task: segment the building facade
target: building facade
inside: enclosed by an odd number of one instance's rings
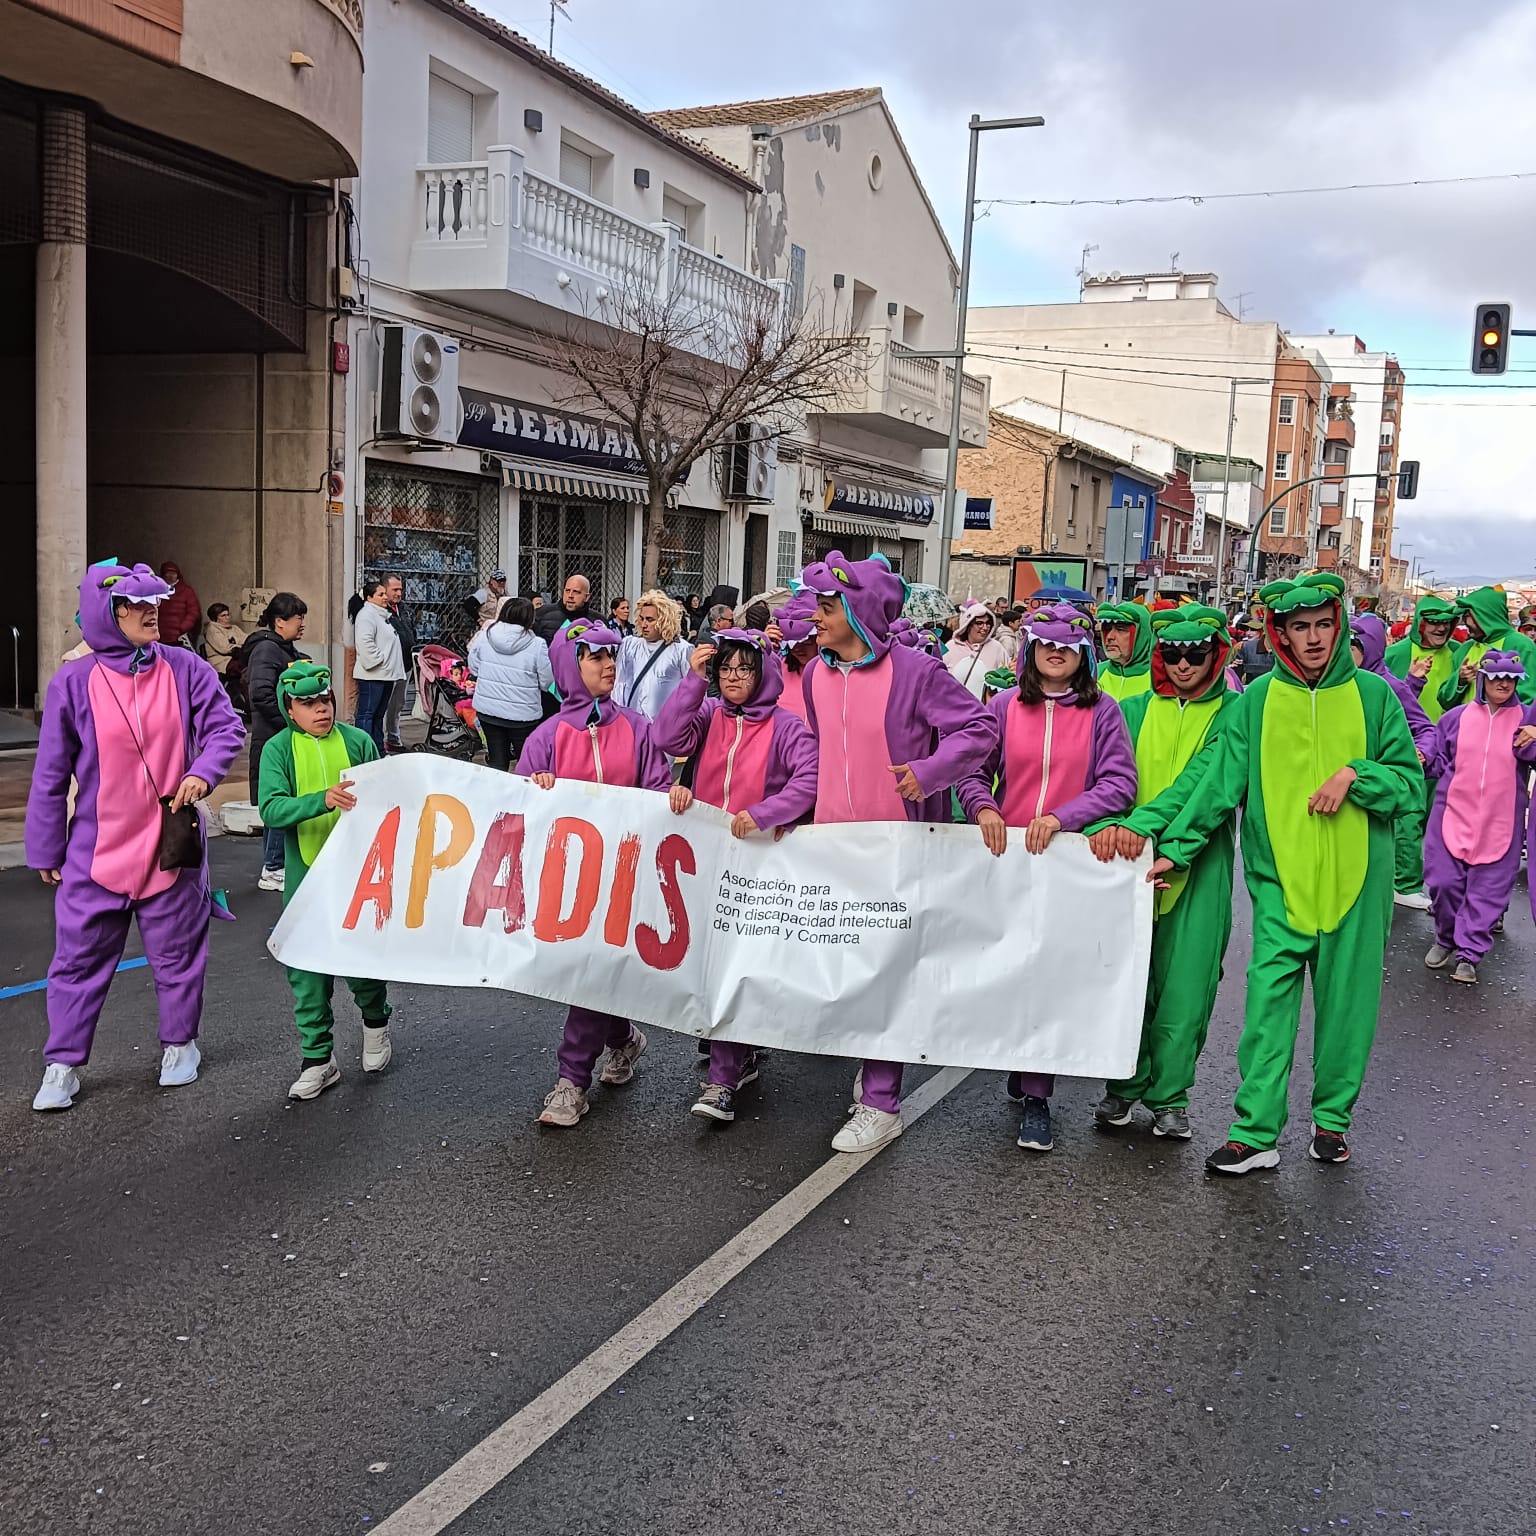
[[[1309,350],[1284,344],[1276,364],[1271,403],[1270,434],[1267,462],[1271,506],[1259,533],[1260,567],[1256,574],[1263,577],[1291,573],[1314,564],[1319,542],[1322,485],[1305,483],[1322,473],[1332,375],[1322,357]]]

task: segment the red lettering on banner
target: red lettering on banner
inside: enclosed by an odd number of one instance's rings
[[[604,848],[601,834],[595,826],[579,818],[562,817],[555,819],[547,842],[541,875],[538,904],[533,923],[534,934],[540,941],[552,943],[579,937],[586,932],[596,907],[601,881]],[[570,846],[573,839],[581,843],[581,858],[572,910],[568,917],[561,914]]]
[[[623,947],[628,943],[631,915],[642,839],[636,834],[628,834],[620,841],[604,932],[605,943],[615,947]]]
[[[525,817],[518,813],[501,812],[495,816],[486,835],[478,862],[471,878],[463,916],[463,926],[479,929],[482,925],[490,911],[502,911],[505,932],[509,934],[522,929],[525,923],[525,901],[522,868],[525,826]],[[507,878],[502,882],[500,876],[504,862],[507,867]]]
[[[397,843],[401,819],[401,807],[395,806],[385,815],[369,848],[343,923],[345,929],[354,930],[360,917],[362,907],[371,900],[376,906],[376,928],[381,931],[392,912],[392,886]]]
[[[680,872],[691,876],[697,872],[694,850],[682,835],[672,834],[664,838],[657,850],[656,863],[671,929],[670,935],[664,942],[655,928],[643,923],[637,927],[635,938],[637,952],[644,963],[663,972],[677,968],[685,957],[690,941],[688,916],[678,876]]]
[[[405,923],[407,928],[420,928],[425,921],[425,901],[430,880],[434,872],[452,867],[464,857],[474,837],[474,824],[467,807],[455,797],[434,792],[425,797],[420,817],[411,873]],[[440,814],[449,821],[449,841],[441,851],[436,849],[436,821]]]

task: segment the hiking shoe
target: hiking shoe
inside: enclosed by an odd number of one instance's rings
[[[1054,1145],[1052,1121],[1048,1099],[1025,1095],[1022,1101],[1023,1111],[1017,1145],[1022,1148],[1043,1153],[1052,1149]]]
[[[568,1080],[561,1078],[554,1089],[545,1097],[543,1109],[537,1123],[562,1127],[573,1127],[589,1111],[587,1093]]]
[[[1024,1098],[1021,1072],[1013,1071],[1007,1074],[1005,1085],[1006,1096],[1012,1101],[1021,1102]]]
[[[1309,1149],[1309,1155],[1312,1159],[1326,1163],[1342,1163],[1349,1160],[1350,1154],[1345,1138],[1342,1134],[1314,1127],[1314,1134]]]
[[[1449,964],[1453,957],[1453,950],[1435,943],[1425,955],[1424,964],[1431,969],[1443,969]]]
[[[182,1044],[167,1045],[164,1049],[158,1085],[165,1087],[189,1085],[197,1078],[200,1064],[200,1053],[195,1040]]]
[[[365,1023],[363,1029],[362,1069],[366,1073],[380,1072],[387,1066],[392,1056],[392,1045],[388,1025],[373,1026]]]
[[[887,1112],[859,1103],[846,1123],[833,1138],[832,1146],[835,1151],[847,1153],[869,1152],[884,1146],[903,1134],[904,1126],[900,1113]]]
[[[1280,1159],[1277,1148],[1259,1149],[1238,1141],[1228,1141],[1207,1157],[1205,1165],[1207,1172],[1231,1175],[1244,1175],[1255,1170],[1278,1167]]]
[[[341,1072],[333,1055],[326,1062],[311,1062],[306,1064],[299,1076],[290,1086],[288,1093],[289,1099],[312,1100],[319,1097],[321,1093],[341,1080]]]
[[[1192,1134],[1187,1112],[1178,1108],[1166,1108],[1153,1112],[1153,1136],[1189,1140]]]
[[[1458,983],[1471,984],[1476,984],[1478,979],[1476,965],[1469,961],[1463,960],[1458,962],[1453,972],[1452,979]]]
[[[1135,1101],[1112,1094],[1106,1093],[1095,1108],[1094,1113],[1095,1125],[1101,1128],[1123,1128],[1132,1122]]]
[[[734,1105],[736,1091],[724,1085],[707,1084],[703,1087],[698,1098],[692,1106],[690,1113],[696,1116],[726,1123],[733,1121],[736,1113]]]
[[[600,1082],[608,1087],[628,1084],[635,1075],[636,1065],[647,1049],[647,1039],[643,1032],[631,1025],[630,1037],[625,1044],[608,1050],[600,1076]]]
[[[268,868],[263,868],[258,881],[258,890],[282,893],[285,889],[285,868],[274,869]]]
[[[1411,892],[1398,892],[1394,894],[1394,905],[1413,910],[1426,911],[1430,910],[1431,904],[1430,898],[1423,889]]]
[[[50,1062],[46,1066],[41,1085],[31,1105],[35,1111],[51,1111],[66,1110],[72,1106],[73,1098],[80,1090],[80,1080],[74,1068],[64,1063]]]

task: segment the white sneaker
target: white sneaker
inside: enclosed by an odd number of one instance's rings
[[[197,1043],[193,1041],[182,1045],[170,1045],[165,1048],[162,1060],[159,1085],[165,1087],[189,1085],[197,1078],[201,1059]]]
[[[1423,889],[1413,892],[1398,892],[1394,894],[1394,905],[1413,910],[1428,911],[1431,907],[1431,899]]]
[[[258,883],[258,890],[282,893],[285,889],[285,869],[281,868],[275,869],[263,868]]]
[[[832,1146],[835,1151],[849,1153],[869,1152],[884,1146],[902,1134],[905,1127],[899,1113],[886,1112],[864,1104],[859,1104],[848,1121],[833,1138]]]
[[[388,1025],[375,1027],[364,1024],[363,1029],[363,1043],[362,1064],[364,1073],[380,1072],[387,1066],[393,1054]]]
[[[46,1067],[41,1085],[32,1103],[33,1110],[48,1111],[66,1110],[72,1106],[73,1097],[80,1091],[80,1082],[77,1073],[70,1065],[50,1061]]]
[[[334,1056],[323,1063],[315,1063],[305,1067],[288,1090],[288,1097],[292,1099],[311,1100],[318,1097],[323,1091],[341,1080],[341,1073]]]

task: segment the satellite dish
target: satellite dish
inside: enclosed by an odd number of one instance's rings
[[[1097,274],[1093,281],[1100,283],[1108,281],[1108,274],[1102,273]]]
[[[1115,270],[1110,273],[1110,281],[1115,282],[1121,281],[1122,276],[1122,272]]]

